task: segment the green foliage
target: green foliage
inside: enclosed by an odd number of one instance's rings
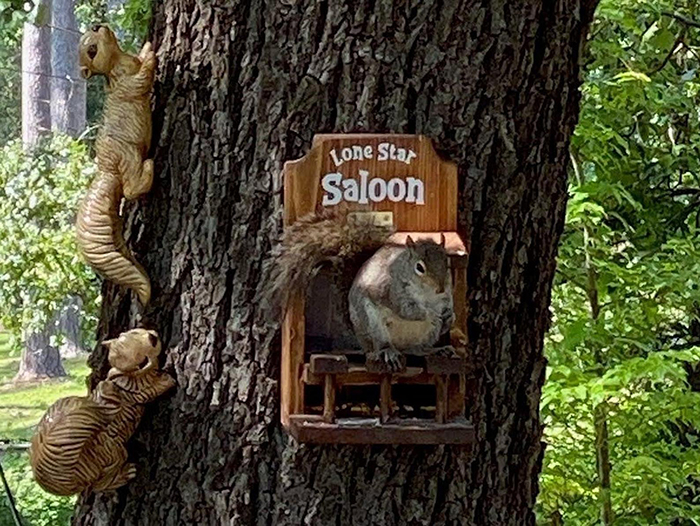
[[[27,13],[20,7],[16,9],[14,3],[0,0],[0,146],[12,138],[18,137],[21,132],[21,108],[20,104],[21,88],[21,29]]]
[[[65,359],[63,363],[68,375],[64,378],[35,383],[16,385],[10,382],[18,370],[19,359],[11,350],[11,344],[6,333],[0,332],[0,441],[21,442],[29,441],[34,431],[34,427],[49,406],[59,398],[67,396],[83,396],[86,391],[86,377],[89,372],[85,358]],[[38,526],[42,525],[61,526],[69,525],[75,498],[57,497],[44,492],[34,481],[29,466],[26,451],[11,451],[4,454],[0,452],[0,461],[5,471],[25,526]],[[4,494],[0,491],[0,526],[14,525]]]
[[[76,8],[76,16],[81,27],[85,29],[96,23],[107,23],[116,33],[123,49],[129,52],[138,53],[147,37],[152,15],[152,6],[150,0],[126,0],[110,10],[104,0],[83,0]]]
[[[700,120],[696,109],[700,83],[695,74],[700,63],[700,30],[681,19],[700,19],[696,4],[656,0],[602,0],[593,26],[583,93],[580,122],[572,142],[573,173],[566,227],[560,248],[559,265],[552,300],[553,325],[545,345],[550,366],[541,404],[547,445],[538,506],[540,523],[547,525],[555,512],[561,513],[564,524],[600,524],[600,486],[597,472],[594,415],[597,406],[606,410],[611,467],[611,498],[616,525],[657,524],[678,526],[700,524],[700,418],[700,392],[690,386],[700,359],[700,285],[700,247],[698,243],[700,202]]]
[[[86,334],[94,334],[99,298],[99,283],[93,272],[81,260],[75,241],[74,218],[79,202],[96,170],[85,145],[65,137],[58,136],[30,153],[24,152],[18,140],[3,147],[0,168],[0,322],[19,339],[24,331],[43,328],[63,304],[66,298],[72,295],[80,296],[83,300],[84,312],[82,318]]]
[[[114,27],[118,28],[121,43],[125,50],[136,53],[139,52],[142,45],[146,40],[152,15],[151,0],[126,0],[116,11],[109,14],[110,21]]]
[[[26,452],[7,452],[0,459],[14,497],[16,505],[25,526],[61,526],[70,524],[76,497],[58,497],[45,492],[34,481]],[[10,509],[5,496],[0,498],[0,524],[9,526],[14,524]]]

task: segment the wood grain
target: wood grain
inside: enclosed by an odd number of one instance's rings
[[[315,136],[310,151],[300,159],[286,162],[284,166],[284,225],[288,226],[298,219],[323,207],[322,177],[330,173],[340,173],[343,177],[359,180],[359,170],[366,170],[371,178],[380,178],[384,180],[415,178],[424,183],[424,204],[386,200],[364,204],[346,201],[327,207],[346,212],[390,212],[396,232],[389,241],[404,244],[409,234],[415,241],[429,239],[439,243],[444,235],[446,249],[452,258],[456,321],[456,327],[466,334],[466,267],[467,245],[457,232],[457,165],[438,157],[429,138],[419,135],[377,134],[323,134]],[[391,406],[391,381],[382,376],[355,369],[350,373],[345,362],[338,371],[333,368],[341,365],[318,355],[311,356],[311,369],[303,366],[305,359],[304,341],[306,326],[303,298],[295,298],[288,309],[282,330],[281,417],[284,426],[289,426],[290,416],[303,413],[304,384],[318,383],[324,386],[326,402],[330,397],[329,388],[323,373],[336,373],[333,386],[340,386],[355,382],[381,385],[380,403],[383,422],[388,420]],[[319,296],[314,296],[313,326],[326,327],[331,321],[331,312],[316,308]],[[407,153],[405,161],[394,159],[381,160],[381,148],[390,155],[391,148],[401,148]],[[397,376],[394,381],[405,382],[407,377],[433,383],[433,377],[421,371],[413,376]],[[344,147],[354,151],[364,159],[342,160]],[[464,414],[464,403],[453,399],[458,414]],[[443,405],[442,421],[447,420],[447,398]],[[464,365],[455,367],[454,372],[464,374]],[[460,394],[459,390],[451,389],[451,399]],[[325,406],[324,417],[330,418],[329,408]],[[443,381],[441,385],[451,387],[453,382]]]
[[[473,425],[466,423],[456,423],[438,424],[434,422],[421,422],[417,423],[405,422],[389,422],[379,425],[378,419],[365,419],[368,423],[361,424],[338,421],[332,424],[324,423],[321,418],[305,415],[291,417],[290,432],[298,441],[321,444],[402,444],[425,445],[446,444],[467,446],[473,443],[475,439],[475,434]]]
[[[323,193],[320,180],[325,174],[337,172],[346,177],[358,178],[359,169],[368,171],[371,177],[377,177],[388,181],[393,178],[415,177],[423,181],[425,188],[425,205],[419,205],[403,202],[393,202],[387,199],[378,203],[363,204],[346,202],[332,208],[342,211],[392,211],[394,216],[394,224],[398,231],[422,231],[433,232],[457,230],[457,165],[441,159],[435,151],[429,138],[419,135],[379,134],[328,134],[315,136],[310,151],[300,159],[286,162],[284,166],[284,189],[285,223],[290,224],[298,218],[315,211],[321,204]],[[375,154],[374,159],[345,161],[341,166],[335,166],[330,150],[340,150],[354,145],[371,146]],[[409,165],[399,161],[379,161],[377,153],[380,143],[389,143],[416,152],[416,157]]]

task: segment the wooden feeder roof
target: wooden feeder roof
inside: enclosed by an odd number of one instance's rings
[[[396,232],[389,238],[389,242],[397,244],[405,244],[409,235],[414,241],[425,240],[431,240],[439,244],[441,240],[441,234],[445,236],[445,248],[449,256],[458,256],[462,257],[467,256],[468,252],[465,244],[457,232],[452,232],[448,231],[442,232]]]

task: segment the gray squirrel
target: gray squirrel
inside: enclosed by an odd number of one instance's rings
[[[405,368],[405,352],[414,354],[431,350],[442,335],[450,331],[454,320],[451,273],[443,235],[440,243],[408,238],[405,245],[388,243],[392,230],[382,226],[354,223],[345,216],[326,211],[321,211],[301,218],[285,230],[280,243],[273,250],[266,266],[267,277],[261,301],[270,316],[280,319],[293,293],[306,291],[313,277],[324,264],[332,266],[341,291],[348,291],[349,317],[356,336],[365,353],[368,369],[394,372]],[[454,347],[439,348],[441,353],[454,354]]]

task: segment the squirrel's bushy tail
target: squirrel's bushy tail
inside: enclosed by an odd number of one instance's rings
[[[87,194],[83,200],[77,216],[76,229],[78,245],[87,262],[98,272],[111,281],[130,288],[135,291],[142,305],[146,305],[150,299],[151,289],[150,281],[145,271],[135,260],[126,247],[121,231],[121,221],[119,217],[119,207],[122,195],[121,184],[116,176],[100,173],[92,183]]]
[[[334,271],[344,280],[352,279],[362,262],[385,243],[392,231],[390,228],[349,222],[346,214],[321,211],[301,218],[285,229],[280,242],[272,251],[264,270],[265,279],[263,291],[260,298],[263,310],[268,317],[280,320],[286,309],[292,295],[298,291],[306,291],[313,277],[324,264],[332,266]]]

